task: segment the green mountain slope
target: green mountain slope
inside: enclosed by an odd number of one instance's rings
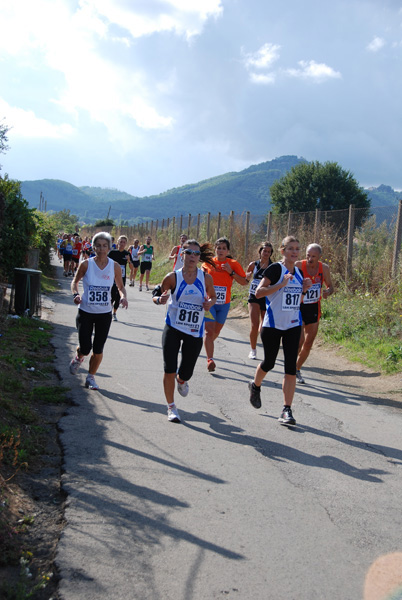
[[[56,211],[67,209],[84,221],[93,221],[106,216],[111,206],[110,217],[118,221],[121,219],[130,221],[146,219],[165,219],[182,214],[217,213],[227,214],[232,210],[238,213],[247,210],[260,215],[266,214],[270,207],[269,189],[275,180],[283,175],[293,166],[304,160],[295,156],[285,156],[250,167],[240,172],[231,172],[196,183],[171,189],[161,194],[139,198],[118,190],[84,186],[79,188],[63,181],[53,180],[25,181],[21,183],[22,194],[33,208],[38,206],[41,191],[45,199],[47,210]]]
[[[132,224],[139,221],[151,219],[166,219],[175,216],[210,212],[215,215],[219,212],[225,215],[232,211],[238,214],[248,210],[254,215],[265,215],[270,209],[270,195],[269,190],[274,181],[286,174],[291,168],[305,160],[296,156],[283,156],[273,160],[250,166],[241,172],[231,172],[192,184],[171,189],[161,194],[145,197],[136,197],[117,189],[84,186],[78,187],[63,181],[47,179],[35,181],[21,181],[22,194],[32,207],[38,207],[41,191],[45,199],[47,210],[56,212],[68,208],[72,214],[76,214],[81,222],[91,223],[100,218],[104,218],[109,214],[117,222],[124,221]],[[402,195],[388,186],[382,185],[377,188],[366,190],[371,200],[372,206],[395,206]]]

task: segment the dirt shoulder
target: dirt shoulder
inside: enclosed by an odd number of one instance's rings
[[[341,355],[342,349],[332,349],[317,340],[305,365],[304,374],[308,376],[310,368],[313,372],[315,367],[319,367],[321,376],[333,378],[336,383],[346,386],[350,385],[354,389],[360,389],[363,394],[369,396],[372,402],[376,396],[380,405],[382,399],[387,398],[400,403],[402,409],[402,374],[388,375],[383,375],[356,362],[352,362]],[[247,338],[249,334],[249,319],[242,309],[236,308],[231,311],[227,324]]]

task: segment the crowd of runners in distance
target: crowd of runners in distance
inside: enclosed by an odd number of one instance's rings
[[[206,370],[211,373],[216,370],[215,344],[229,313],[233,283],[249,287],[248,303],[250,322],[250,344],[249,359],[256,360],[258,335],[262,342],[264,358],[257,366],[253,381],[249,382],[249,401],[255,409],[261,408],[261,385],[268,372],[274,367],[281,343],[284,355],[283,408],[278,421],[284,425],[296,425],[292,406],[296,383],[305,384],[301,369],[309,354],[317,334],[321,312],[321,299],[326,298],[334,292],[328,265],[320,261],[322,250],[319,244],[313,243],[306,248],[306,259],[300,260],[300,243],[294,236],[288,236],[282,240],[277,261],[272,243],[263,240],[258,250],[258,257],[248,265],[246,270],[230,255],[230,241],[224,237],[219,238],[212,247],[210,243],[203,244],[182,234],[178,245],[172,248],[169,259],[173,261],[173,268],[153,290],[151,299],[155,305],[166,305],[165,327],[162,336],[162,344],[164,367],[163,385],[168,411],[168,421],[181,422],[174,398],[175,385],[180,396],[188,396],[190,380],[203,345],[207,357]],[[94,377],[102,361],[104,347],[112,320],[117,321],[118,306],[128,307],[126,287],[127,265],[129,269],[129,286],[134,287],[138,269],[140,273],[138,290],[142,292],[144,275],[146,291],[150,291],[149,278],[155,256],[151,237],[147,236],[142,245],[137,238],[127,249],[128,239],[123,234],[116,242],[107,232],[99,232],[91,239],[81,239],[79,234],[59,234],[57,241],[57,254],[64,267],[64,277],[73,276],[71,287],[74,302],[78,308],[76,322],[79,341],[76,353],[70,364],[70,373],[76,374],[84,359],[92,351],[85,386],[91,389],[99,389]],[[78,290],[80,280],[83,286],[83,294]]]

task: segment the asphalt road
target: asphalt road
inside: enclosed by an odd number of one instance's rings
[[[101,391],[85,390],[84,383],[88,364],[74,377],[67,370],[77,342],[75,322],[76,310],[68,285],[60,270],[60,291],[53,295],[57,365],[64,384],[70,387],[74,404],[60,422],[64,459],[63,488],[67,494],[66,525],[58,545],[57,564],[61,574],[60,591],[63,600],[205,600],[227,598],[233,600],[385,600],[381,591],[402,585],[402,533],[401,520],[402,476],[402,412],[386,397],[381,406],[358,389],[349,387],[347,373],[343,382],[337,382],[317,365],[310,365],[308,385],[298,386],[293,404],[297,427],[289,428],[277,424],[282,405],[281,385],[283,366],[281,356],[262,386],[262,409],[256,410],[249,404],[247,385],[258,363],[248,359],[248,340],[227,323],[216,345],[217,369],[214,374],[207,373],[205,352],[201,352],[187,398],[176,397],[183,424],[168,423],[162,385],[161,337],[166,310],[151,303],[151,293],[128,287],[129,310],[118,309],[119,322],[113,322],[97,379]],[[374,585],[365,579],[373,562],[384,556],[385,567],[374,571]]]

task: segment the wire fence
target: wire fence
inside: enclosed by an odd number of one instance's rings
[[[82,231],[82,235],[91,235],[105,228],[116,238],[120,235],[126,235],[130,244],[137,238],[141,242],[149,235],[159,253],[178,243],[180,234],[184,233],[200,242],[213,242],[220,237],[227,237],[231,242],[231,254],[244,264],[256,259],[258,247],[263,240],[268,240],[278,249],[282,239],[288,235],[294,235],[299,241],[303,250],[311,243],[319,243],[323,249],[323,260],[330,263],[334,271],[346,281],[353,279],[353,272],[362,268],[362,259],[366,265],[378,250],[387,251],[387,259],[384,254],[383,267],[389,276],[400,274],[399,255],[401,247],[402,220],[401,215],[402,199],[397,206],[372,207],[369,211],[351,206],[347,209],[327,211],[316,210],[311,212],[257,215],[247,211],[240,214],[232,212],[228,215],[216,214],[182,215],[178,217],[156,220],[151,220],[135,226],[89,227]],[[278,252],[275,259],[279,259]]]

